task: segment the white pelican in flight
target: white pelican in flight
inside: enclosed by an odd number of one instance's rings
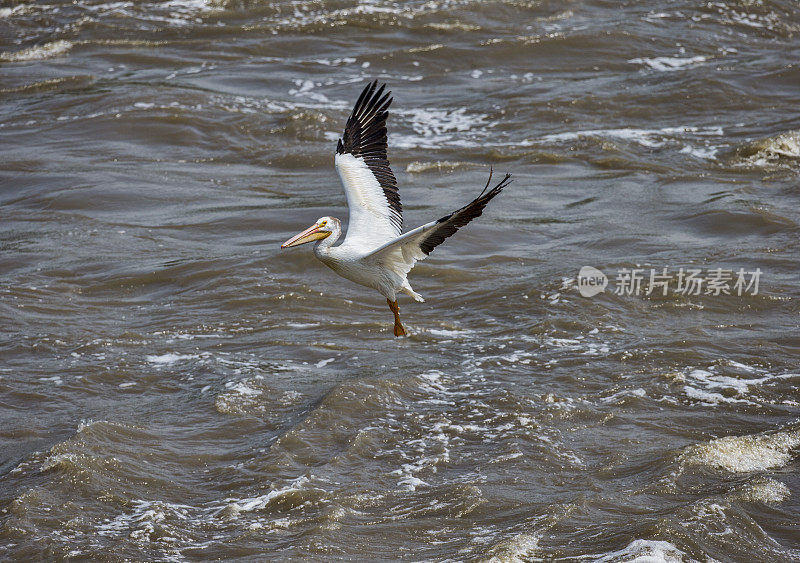
[[[485,207],[510,181],[510,173],[489,191],[490,176],[484,189],[477,198],[465,206],[439,219],[402,234],[402,209],[396,180],[388,162],[386,120],[391,102],[390,91],[384,94],[385,84],[378,88],[376,80],[365,87],[357,101],[336,149],[335,166],[343,184],[349,210],[349,222],[346,236],[341,245],[333,246],[343,232],[338,218],[327,216],[319,218],[312,226],[283,243],[281,249],[316,241],[314,252],[317,258],[341,276],[361,285],[377,290],[385,297],[394,316],[394,336],[407,335],[400,321],[396,293],[402,291],[421,303],[424,299],[409,286],[407,275],[418,260],[426,258],[433,249],[473,219],[480,216]]]

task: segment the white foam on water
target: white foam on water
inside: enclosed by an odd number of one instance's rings
[[[162,501],[137,500],[133,502],[133,509],[127,513],[120,514],[113,518],[105,521],[96,527],[95,533],[102,536],[112,536],[123,535],[139,541],[173,543],[180,540],[176,537],[168,534],[171,532],[178,533],[178,529],[173,529],[172,522],[191,520],[194,507]]]
[[[0,61],[13,62],[18,62],[47,59],[59,56],[69,51],[74,45],[72,42],[64,40],[56,40],[58,41],[49,42],[42,45],[15,52],[8,52],[0,53]]]
[[[82,419],[78,424],[75,434],[71,437],[52,446],[43,460],[40,468],[41,472],[56,469],[63,469],[69,471],[84,468],[98,458],[86,453],[77,453],[69,450],[74,446],[76,440],[80,440],[80,435],[98,425],[108,426],[114,429],[130,428],[130,426],[117,422],[112,422],[101,419]],[[108,456],[102,459],[108,464],[119,462],[114,456]]]
[[[137,106],[137,104],[142,104],[142,102],[137,102],[124,107],[115,107],[105,111],[95,112],[86,114],[68,115],[61,115],[56,118],[57,122],[72,121],[82,121],[99,118],[118,118],[122,115],[134,112],[139,112],[146,108],[171,111],[197,112],[203,110],[201,105],[188,106],[175,102],[158,105],[154,104],[151,106],[148,104]],[[28,123],[28,125],[33,125],[40,122],[34,120]],[[161,330],[153,334],[166,333]]]
[[[161,22],[180,27],[202,22],[202,17],[220,9],[221,2],[214,0],[170,0],[166,2],[146,3],[118,2],[107,4],[101,4],[97,6],[104,15],[121,7],[126,7],[123,11],[126,15],[147,21]]]
[[[525,454],[522,452],[515,452],[503,455],[501,455],[493,458],[488,462],[494,464],[512,460],[523,456]]]
[[[800,158],[800,131],[788,131],[788,132],[771,137],[754,141],[751,145],[754,150],[753,154],[743,158],[741,162],[737,163],[740,166],[749,166],[764,167],[775,166],[787,161],[793,163]]]
[[[168,341],[173,340],[190,340],[201,339],[224,338],[233,338],[234,336],[230,334],[222,334],[220,333],[206,334],[180,333],[176,333],[171,335]]]
[[[666,127],[658,129],[623,128],[611,129],[585,130],[573,132],[568,132],[546,135],[534,141],[528,141],[524,144],[532,144],[554,142],[561,142],[578,140],[585,137],[610,138],[635,142],[648,148],[656,148],[664,146],[667,142],[677,137],[693,136],[706,137],[722,136],[724,132],[722,127],[677,126],[679,127]]]
[[[714,366],[708,370],[702,369],[695,369],[689,372],[686,376],[687,380],[694,381],[709,389],[730,389],[735,391],[740,394],[746,394],[751,386],[768,381],[768,377],[748,379],[744,379],[722,375],[714,373]]]
[[[468,109],[463,107],[455,110],[431,108],[397,109],[395,113],[409,123],[415,135],[390,134],[390,144],[399,148],[434,148],[442,146],[473,147],[481,145],[476,139],[484,136],[491,125],[488,114],[468,113]]]
[[[58,385],[62,385],[63,383],[63,379],[59,376],[52,376],[50,377],[40,377],[38,378],[40,381],[54,383],[52,384]]]
[[[198,66],[194,66],[174,71],[169,74],[165,77],[166,80],[170,80],[180,75],[190,75],[199,74],[202,72],[210,70],[214,70],[218,67],[215,65],[204,62]]]
[[[660,72],[669,72],[682,70],[695,67],[707,61],[707,57],[701,56],[695,56],[693,57],[665,57],[643,58],[636,58],[628,60],[628,63],[645,65],[651,69]]]
[[[450,2],[441,3],[433,1],[428,1],[419,4],[415,3],[394,3],[388,4],[369,2],[361,2],[351,7],[321,10],[302,2],[293,2],[294,12],[291,17],[278,19],[274,23],[282,27],[293,29],[303,26],[315,24],[331,25],[344,20],[350,20],[353,16],[364,15],[372,16],[383,15],[393,16],[398,19],[407,19],[411,20],[428,13],[436,13],[441,11],[444,5],[449,5]]]
[[[21,14],[27,12],[27,6],[23,4],[18,5],[10,8],[8,7],[0,8],[0,18],[7,18],[15,14]]]
[[[312,80],[306,79],[296,79],[294,82],[296,87],[289,90],[289,94],[296,97],[304,97],[323,104],[328,103],[330,100],[324,94],[315,91],[315,88],[321,84],[315,84]]]
[[[713,5],[721,16],[722,22],[725,23],[738,25],[750,28],[767,29],[774,31],[783,27],[780,16],[771,10],[765,14],[760,14],[746,8],[742,4],[732,3],[731,5],[721,2],[715,2]],[[742,6],[741,12],[736,10],[736,6]]]
[[[614,404],[622,402],[625,398],[629,398],[633,397],[640,398],[647,396],[646,390],[642,388],[638,388],[634,389],[625,389],[614,394],[601,400],[605,403],[609,403]]]
[[[226,383],[225,387],[229,389],[231,393],[236,393],[240,395],[245,396],[251,397],[260,395],[264,392],[259,389],[255,389],[242,380],[238,382],[230,382]]]
[[[403,456],[410,461],[401,464],[399,468],[388,472],[391,475],[398,477],[397,485],[403,490],[413,493],[419,487],[430,487],[430,483],[421,477],[420,473],[436,473],[439,466],[450,462],[451,435],[473,430],[482,431],[482,428],[475,427],[474,429],[452,424],[447,416],[437,416],[427,427],[423,436],[409,441],[404,444],[412,449]],[[425,397],[417,400],[421,404],[454,404],[449,400],[455,396],[463,397],[465,393],[449,389],[449,381],[441,371],[433,370],[419,374],[415,379],[419,390],[425,393]]]
[[[326,66],[338,66],[352,64],[356,63],[356,59],[352,57],[345,57],[341,58],[326,59],[324,58],[312,59],[312,63],[313,62]]]
[[[750,372],[757,372],[761,371],[759,368],[731,360],[727,360],[727,364],[732,367],[745,371]]]
[[[454,30],[461,31],[477,31],[481,29],[479,25],[468,24],[458,21],[454,22],[438,22],[426,23],[424,27],[442,31],[450,31]]]
[[[736,498],[750,502],[758,502],[766,504],[776,504],[782,502],[791,496],[790,490],[786,484],[771,478],[757,480],[750,483],[737,494],[733,495]]]
[[[570,350],[576,350],[581,349],[582,345],[581,339],[565,338],[560,338],[548,337],[544,340],[546,345],[558,348],[562,348]]]
[[[593,560],[598,563],[603,562],[650,563],[684,563],[688,561],[694,561],[672,543],[665,541],[640,539],[636,539],[630,543],[623,549],[605,554]]]
[[[660,23],[659,20],[669,18],[675,15],[665,12],[654,12],[652,11],[642,18],[643,20],[648,21],[652,23]]]
[[[705,369],[697,368],[689,368],[688,372],[680,376],[680,380],[685,383],[683,390],[686,396],[699,401],[710,406],[714,406],[723,403],[738,403],[756,405],[757,403],[747,398],[752,393],[752,388],[756,388],[773,381],[794,378],[800,374],[787,373],[783,374],[771,374],[762,369],[726,359],[725,364],[740,371],[745,372],[753,376],[730,376],[717,373],[718,365],[712,365]]]
[[[711,160],[716,159],[716,155],[719,151],[719,149],[714,147],[698,147],[687,145],[680,150],[680,153],[689,155],[701,160]]]
[[[421,390],[425,391],[432,394],[447,395],[455,395],[459,393],[455,392],[451,392],[446,389],[444,375],[441,371],[433,370],[432,371],[424,372],[418,376],[421,381],[419,386]]]
[[[159,355],[146,355],[146,361],[153,364],[162,365],[169,365],[184,360],[194,359],[200,357],[197,355],[191,355],[172,353],[167,353]]]
[[[159,5],[165,8],[173,9],[190,13],[194,11],[201,12],[205,12],[214,11],[219,9],[219,2],[214,0],[170,0]]]
[[[60,468],[63,464],[67,466],[80,466],[82,461],[83,456],[73,453],[62,453],[50,455],[41,463],[41,471],[43,472]]]
[[[318,323],[298,323],[290,322],[285,324],[288,328],[300,329],[313,328],[321,325]],[[338,140],[338,135],[337,138]]]
[[[80,421],[77,428],[77,432],[79,433],[91,427],[96,424],[101,423],[108,423],[104,420],[100,420],[86,419],[81,421]]]
[[[450,442],[449,438],[443,431],[444,425],[437,424],[434,428],[435,434],[426,438],[431,439],[440,443],[442,450],[438,453],[426,456],[422,455],[413,462],[402,464],[400,468],[390,472],[390,475],[398,476],[398,486],[410,492],[416,491],[417,488],[422,486],[429,487],[429,483],[417,476],[417,473],[427,469],[435,472],[437,465],[448,462],[450,458],[449,453],[450,451],[448,447]],[[422,447],[422,451],[425,451],[427,444],[425,439],[418,444]]]
[[[430,171],[441,171],[446,170],[448,171],[463,167],[472,166],[474,165],[471,163],[463,162],[441,161],[435,161],[425,162],[416,161],[409,163],[406,167],[406,172],[411,173],[422,173]]]
[[[231,498],[227,498],[223,501],[227,504],[218,511],[226,510],[226,512],[234,517],[240,513],[261,510],[265,508],[276,499],[291,493],[304,491],[309,489],[305,486],[311,480],[306,476],[301,476],[284,487],[280,488],[274,489],[263,495],[241,499]]]
[[[491,550],[492,554],[486,561],[492,563],[522,562],[529,561],[539,547],[540,536],[522,533],[504,540],[493,546]]]
[[[520,334],[519,340],[534,342],[540,345],[545,350],[537,352],[526,359],[521,360],[521,363],[528,363],[544,354],[551,358],[542,364],[548,366],[558,365],[562,361],[570,360],[577,355],[604,357],[617,350],[612,341],[606,338],[605,334],[601,334],[599,330],[593,330],[583,334],[576,334],[568,337],[559,332],[557,337],[550,334],[538,335],[534,337]]]
[[[754,405],[757,404],[745,399],[737,399],[725,396],[719,393],[706,391],[689,386],[684,386],[684,392],[687,397],[694,399],[704,404],[711,406],[715,406],[721,403],[745,403]]]
[[[316,368],[321,368],[325,366],[330,363],[335,361],[335,358],[329,358],[318,361],[315,365]]]
[[[745,473],[778,468],[787,465],[795,455],[794,450],[800,446],[800,431],[783,431],[770,434],[764,434],[722,437],[702,444],[691,445],[680,455],[680,462],[690,465],[700,465],[724,470],[733,473]]]
[[[446,338],[462,337],[467,336],[474,333],[474,331],[467,329],[438,329],[430,328],[425,331],[435,336],[448,337]]]
[[[300,88],[291,88],[292,95],[297,99],[293,101],[283,100],[274,100],[239,95],[235,96],[215,95],[210,98],[211,103],[218,108],[231,113],[244,113],[248,114],[257,113],[290,114],[297,111],[306,109],[326,111],[333,109],[349,111],[352,105],[352,100],[331,100],[320,94],[326,101],[314,101],[317,93],[313,92],[314,82],[310,81],[294,81]],[[331,134],[330,140],[336,141],[341,133],[339,130],[325,133],[326,138]],[[310,87],[306,82],[311,83]],[[305,91],[300,90],[305,87]]]

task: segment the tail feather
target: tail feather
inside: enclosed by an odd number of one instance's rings
[[[424,298],[419,294],[414,291],[407,282],[401,287],[401,291],[402,291],[411,297],[418,302],[425,302]]]

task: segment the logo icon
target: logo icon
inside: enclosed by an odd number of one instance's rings
[[[596,268],[589,266],[585,266],[580,269],[577,280],[579,293],[585,297],[592,297],[604,291],[608,284],[608,277]]]

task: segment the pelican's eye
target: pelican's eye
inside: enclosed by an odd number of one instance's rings
[[[324,221],[322,222],[321,222],[319,226],[322,227],[326,226],[327,222],[328,221]]]

